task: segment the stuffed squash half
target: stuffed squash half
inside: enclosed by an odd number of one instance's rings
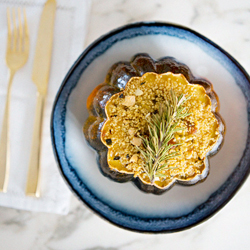
[[[159,60],[154,60],[147,54],[137,54],[128,62],[119,62],[111,67],[104,82],[96,87],[90,95],[87,101],[89,116],[84,126],[84,133],[88,142],[98,153],[98,163],[103,174],[118,182],[132,181],[144,192],[159,194],[169,189],[175,184],[192,185],[204,180],[209,174],[209,158],[220,150],[224,137],[224,124],[219,114],[219,100],[214,91],[211,83],[203,79],[195,78],[187,66],[177,62],[174,58],[166,57]]]

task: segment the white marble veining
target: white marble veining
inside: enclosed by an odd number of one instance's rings
[[[250,204],[250,179],[248,179],[232,200],[220,211],[207,221],[195,227],[185,231],[172,234],[163,234],[155,235],[135,233],[117,227],[97,216],[88,208],[72,196],[70,213],[65,216],[51,214],[30,212],[0,207],[0,250],[96,250],[173,249],[200,249],[204,250],[217,249],[249,249],[250,214],[249,210]],[[96,38],[112,29],[131,22],[156,20],[177,23],[192,28],[214,41],[231,54],[250,72],[250,1],[242,0],[177,0],[173,1],[165,0],[92,0],[92,8],[89,25],[89,30],[85,47]]]

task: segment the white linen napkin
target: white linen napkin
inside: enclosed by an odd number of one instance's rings
[[[38,29],[41,11],[46,0],[0,0],[0,108],[0,129],[2,124],[7,88],[8,70],[5,64],[5,56],[7,37],[7,22],[6,13],[7,7],[25,7],[27,15],[30,37],[30,52],[28,61],[24,67],[17,71],[13,81],[11,100],[10,117],[10,131],[11,157],[9,181],[7,193],[0,193],[0,206],[10,207],[19,209],[62,214],[67,214],[69,208],[71,193],[62,178],[56,164],[52,149],[50,134],[50,118],[52,106],[56,93],[63,79],[70,67],[83,50],[87,28],[88,16],[90,8],[90,0],[57,0],[57,5],[55,23],[53,49],[48,93],[44,119],[42,148],[41,171],[41,198],[25,197],[25,192],[33,129],[35,113],[36,95],[36,88],[31,79],[31,77]]]

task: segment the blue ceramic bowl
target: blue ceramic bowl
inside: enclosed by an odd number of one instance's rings
[[[198,33],[182,26],[166,23],[149,22],[151,23],[136,23],[121,27],[101,37],[92,44],[83,52],[67,74],[58,92],[52,113],[51,128],[52,141],[57,162],[62,174],[72,191],[95,212],[114,224],[127,229],[142,232],[173,232],[190,228],[212,216],[224,206],[234,195],[246,179],[249,173],[250,154],[249,143],[249,117],[250,79],[246,72],[235,59],[217,45]],[[171,56],[188,65],[195,76],[205,78],[212,82],[215,91],[219,97],[221,108],[220,113],[224,119],[227,130],[223,147],[210,161],[210,173],[205,182],[189,187],[175,186],[169,191],[161,195],[155,195],[143,193],[130,183],[116,183],[103,176],[99,170],[96,160],[96,152],[88,146],[82,132],[82,127],[88,116],[86,105],[87,97],[96,86],[103,82],[108,69],[115,63],[119,61],[129,61],[132,56],[138,53],[147,53],[152,57],[156,59],[167,56]]]

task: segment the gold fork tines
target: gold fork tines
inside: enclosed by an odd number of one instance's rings
[[[18,10],[12,9],[12,12],[8,7],[7,12],[7,16],[8,34],[7,39],[6,62],[8,69],[9,67],[9,72],[7,92],[6,101],[3,120],[0,141],[0,191],[5,192],[7,191],[7,188],[10,163],[10,154],[9,125],[10,99],[11,93],[11,89],[14,76],[17,70],[24,66],[28,59],[29,51],[29,38],[28,27],[25,8],[23,12],[19,7]],[[22,22],[21,11],[23,13],[23,25]]]

